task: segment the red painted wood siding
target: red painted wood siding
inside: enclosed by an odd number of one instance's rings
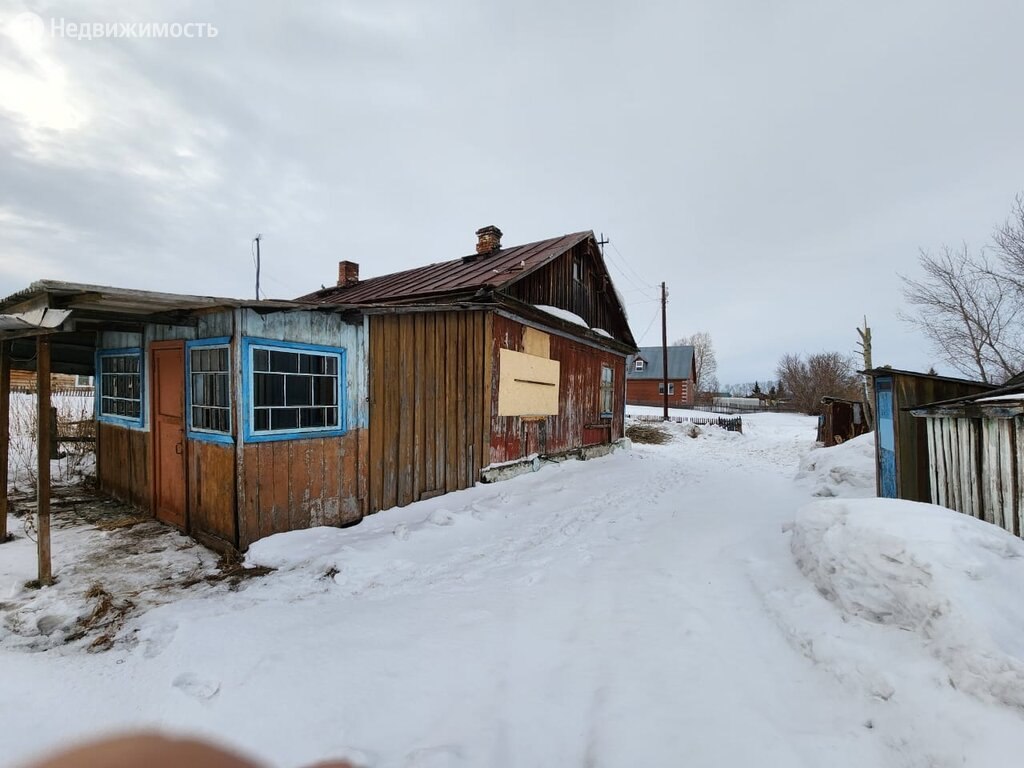
[[[663,383],[656,380],[633,380],[627,379],[626,402],[631,405],[662,406],[664,402],[664,397],[659,391],[659,386]],[[669,407],[683,407],[693,405],[694,399],[694,389],[690,380],[670,380],[670,384],[674,384],[674,394],[669,394]]]
[[[550,334],[550,358],[560,362],[559,415],[540,418],[498,416],[499,350],[505,348],[522,352],[524,324],[496,315],[493,321],[492,357],[493,363],[491,403],[491,463],[517,459],[535,453],[555,453],[585,446],[615,441],[623,436],[623,426],[625,357],[556,335]],[[613,369],[613,414],[608,429],[594,429],[587,426],[600,423],[600,388],[602,363]]]

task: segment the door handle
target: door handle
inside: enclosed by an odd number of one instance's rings
[[[183,446],[180,442],[175,445],[175,451],[177,455],[183,455]]]

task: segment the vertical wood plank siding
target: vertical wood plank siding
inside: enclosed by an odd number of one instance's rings
[[[358,443],[362,436],[362,430],[353,430],[344,436],[246,444],[244,448],[245,492],[239,515],[240,525],[239,540],[242,548],[263,537],[281,532],[318,526],[339,526],[357,522],[364,514],[357,492],[357,475],[360,452]]]
[[[201,533],[214,537],[228,546],[237,547],[238,543],[237,535],[235,485],[233,480],[235,467],[235,446],[197,441],[188,441],[188,514],[190,531]]]
[[[1024,446],[1024,418],[977,418],[927,417],[926,424],[932,502],[999,526],[1019,537],[1022,533],[1022,494],[1024,490],[1024,465],[1018,453]]]
[[[616,338],[630,338],[619,310],[612,284],[604,282],[603,275],[596,267],[597,256],[592,252],[592,241],[585,240],[572,248],[569,252],[533,273],[528,278],[513,284],[505,291],[511,296],[531,304],[554,306],[568,310],[580,316],[593,328],[602,328]],[[574,262],[579,264],[582,269],[581,280],[576,280],[574,276]]]
[[[97,426],[97,483],[101,491],[119,500],[145,511],[151,511],[151,464],[149,452],[149,433],[101,422]]]
[[[377,511],[471,486],[479,479],[480,469],[490,462],[482,447],[488,445],[490,420],[479,416],[490,381],[489,347],[481,342],[490,336],[491,314],[483,311],[449,312],[373,316],[369,322],[370,353],[369,370],[370,410],[368,458],[369,511]]]
[[[490,462],[496,463],[521,458],[533,453],[555,453],[616,440],[623,435],[623,426],[625,357],[552,334],[550,338],[550,357],[560,362],[559,415],[540,418],[511,417],[499,416],[497,412],[499,372],[496,367],[491,376],[491,421]],[[493,320],[492,359],[497,361],[501,347],[522,352],[524,324],[496,315]],[[613,372],[613,416],[607,423],[608,429],[590,428],[600,423],[600,385],[602,364],[610,365]]]
[[[953,381],[893,372],[893,406],[896,449],[897,498],[928,502],[931,498],[930,468],[928,461],[928,435],[925,420],[912,415],[908,409],[912,406],[971,395],[985,389],[970,382]],[[946,440],[953,439],[955,426],[949,426],[943,433]]]

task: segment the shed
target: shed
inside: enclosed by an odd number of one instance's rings
[[[995,386],[981,382],[917,372],[881,367],[860,372],[872,378],[875,401],[875,428],[877,496],[928,502],[931,497],[928,463],[928,438],[926,424],[912,416],[911,409],[935,401],[968,396],[992,390]]]
[[[926,425],[928,444],[928,467],[932,502],[997,525],[1018,536],[1024,532],[1024,385],[1017,376],[1012,384],[980,394],[922,405],[911,412]]]
[[[826,446],[833,446],[856,437],[869,431],[862,401],[827,396],[822,398],[823,411],[819,418],[817,441],[822,443]]]
[[[369,468],[369,509],[380,510],[461,489],[511,472],[509,466],[530,466],[534,457],[602,453],[624,434],[625,358],[637,350],[625,314],[593,232],[584,231],[511,247],[501,245],[502,231],[492,226],[477,230],[475,251],[455,259],[361,280],[357,263],[340,262],[337,286],[310,293],[298,300],[326,307],[341,304],[358,308],[368,317]]]
[[[664,405],[665,388],[667,379],[669,407],[687,407],[694,403],[696,393],[695,370],[695,354],[692,346],[672,346],[667,348],[668,360],[667,377],[665,373],[664,358],[665,349],[659,346],[639,348],[638,353],[627,358],[626,381],[626,404],[660,407]]]

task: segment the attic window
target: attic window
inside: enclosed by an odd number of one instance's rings
[[[583,261],[581,256],[573,256],[573,280],[578,283],[583,283]]]
[[[641,359],[637,359],[635,362],[635,371],[643,371],[645,367],[645,361]]]

